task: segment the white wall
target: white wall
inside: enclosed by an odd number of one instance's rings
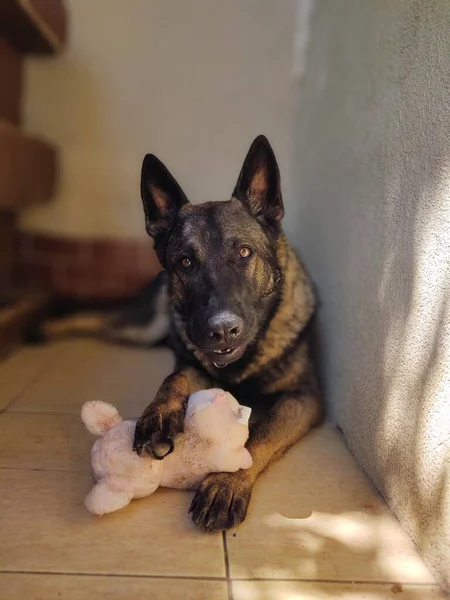
[[[315,280],[320,297],[319,326],[326,397],[353,450],[445,586],[450,590],[450,2],[446,0],[399,0],[395,2],[375,0],[318,0],[312,26],[310,50],[298,117],[297,183],[301,204],[298,209],[298,246]]]
[[[21,224],[26,229],[78,236],[145,236],[138,188],[141,160],[147,151],[157,154],[175,175],[193,202],[228,199],[249,144],[258,133],[266,133],[273,144],[280,162],[287,204],[291,203],[292,175],[291,162],[296,85],[292,78],[295,0],[229,0],[217,2],[207,0],[69,0],[71,39],[67,51],[58,59],[29,59],[26,72],[25,125],[27,129],[48,137],[61,147],[62,177],[58,196],[54,204],[29,210]]]

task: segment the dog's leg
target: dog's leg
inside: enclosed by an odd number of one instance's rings
[[[108,314],[92,312],[94,313],[83,313],[71,315],[67,317],[47,320],[40,324],[34,333],[34,336],[38,341],[55,340],[68,337],[104,337],[107,328],[109,316]]]
[[[99,338],[112,343],[149,347],[161,342],[167,337],[170,328],[169,301],[167,286],[167,274],[163,271],[130,300],[117,307],[106,312],[81,312],[58,318],[50,319],[34,325],[28,333],[28,340],[34,342],[42,342],[74,337],[82,337]]]
[[[321,418],[320,400],[318,394],[312,393],[287,394],[275,404],[266,417],[254,425],[246,446],[253,459],[253,466],[247,470],[241,470],[235,473],[217,473],[207,477],[195,495],[190,508],[194,522],[207,531],[222,531],[238,525],[245,519],[251,496],[252,488],[258,476],[271,462],[281,457],[285,451],[307,433]]]
[[[154,400],[147,408],[137,422],[133,448],[139,455],[147,451],[153,454],[155,458],[161,459],[173,450],[173,437],[183,431],[185,412],[188,399],[193,392],[210,387],[212,382],[206,375],[194,368],[185,368],[172,374],[165,379]],[[168,451],[161,455],[160,448],[166,446]]]

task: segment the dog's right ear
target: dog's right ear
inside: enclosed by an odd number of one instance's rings
[[[263,218],[270,224],[277,226],[284,215],[284,210],[280,185],[280,175],[275,155],[269,142],[264,135],[259,135],[253,142],[247,154],[240,174],[233,195],[245,202],[255,216]]]
[[[151,154],[147,154],[143,161],[141,173],[141,196],[144,208],[146,229],[149,236],[153,238],[155,242],[155,247],[159,246],[159,240],[170,231],[182,206],[189,202],[181,188],[165,166],[157,157]]]

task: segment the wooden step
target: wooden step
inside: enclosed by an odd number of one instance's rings
[[[5,302],[5,306],[0,307],[0,356],[2,358],[23,341],[24,336],[27,329],[33,320],[46,313],[50,306],[50,296],[48,295],[35,293],[22,296],[17,299],[10,302]]]
[[[53,145],[36,137],[25,134],[12,124],[1,120],[0,125],[0,210],[19,210],[24,206],[44,202],[50,200],[54,194],[57,174],[57,150]]]
[[[23,57],[8,44],[5,40],[0,38],[0,119],[8,121],[16,125],[20,125],[21,107],[22,84],[23,62]]]
[[[29,54],[53,54],[58,53],[63,49],[67,35],[67,14],[62,0],[0,0],[0,35],[5,37],[12,46],[22,53]]]
[[[10,288],[13,280],[13,270],[15,262],[17,258],[17,238],[16,219],[14,214],[0,211],[0,303],[2,293]]]

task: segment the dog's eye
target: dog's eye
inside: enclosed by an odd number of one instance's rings
[[[248,246],[242,246],[239,250],[239,256],[241,259],[245,259],[250,257],[253,253],[253,250]]]
[[[186,256],[185,256],[180,259],[180,264],[183,269],[186,270],[190,269],[192,267],[192,263],[191,259]]]

